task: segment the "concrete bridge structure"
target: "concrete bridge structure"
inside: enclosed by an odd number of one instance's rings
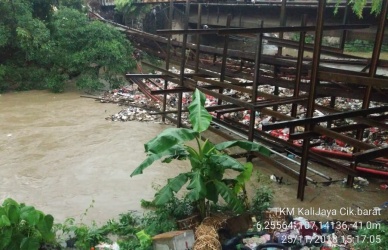
[[[266,1],[250,0],[205,1],[201,0],[190,0],[189,28],[196,28],[199,20],[199,11],[200,15],[201,28],[205,25],[210,28],[221,28],[226,26],[227,16],[232,15],[230,27],[253,28],[257,28],[262,19],[264,27],[289,26],[300,26],[302,17],[307,14],[307,21],[306,25],[314,25],[316,21],[318,2],[309,0],[305,1],[279,0]],[[339,24],[369,24],[371,28],[359,30],[352,30],[346,31],[346,37],[342,31],[324,31],[324,37],[334,43],[339,41],[342,36],[348,41],[363,40],[374,42],[379,18],[375,15],[370,13],[371,7],[368,3],[363,12],[363,18],[359,18],[344,1],[337,6],[335,1],[329,1],[326,5],[324,16],[325,16],[324,25]],[[170,0],[143,0],[133,3],[139,5],[152,5],[153,9],[148,16],[156,15],[148,19],[148,23],[143,26],[145,31],[155,34],[157,29],[163,29],[168,28],[168,11],[170,7]],[[172,29],[182,29],[186,14],[185,9],[186,1],[172,1],[174,11],[173,16]],[[115,6],[114,0],[100,0],[102,10],[113,10]],[[217,40],[217,37],[211,36],[205,36],[211,41]],[[386,33],[384,42],[388,43],[388,36]],[[181,40],[181,36],[175,36],[175,39]]]
[[[259,22],[263,20],[264,27],[289,26],[300,26],[303,15],[307,15],[307,25],[314,25],[316,20],[317,12],[317,1],[283,1],[258,1],[253,3],[239,2],[195,3],[191,3],[189,19],[189,28],[196,28],[199,18],[198,14],[201,7],[201,24],[211,28],[218,28],[225,27],[228,14],[232,16],[230,27],[255,28],[259,26]],[[368,29],[346,31],[346,40],[351,41],[359,39],[362,40],[374,41],[377,26],[379,20],[374,14],[370,14],[370,8],[365,8],[362,20],[347,6],[342,4],[336,9],[335,3],[328,3],[325,10],[325,18],[324,25],[341,24],[369,24],[372,26]],[[183,23],[185,11],[185,3],[179,2],[174,4],[175,9],[173,23],[173,29],[181,29]],[[326,31],[323,36],[340,38],[344,33],[341,31]],[[384,41],[388,41],[387,35]],[[284,15],[284,19],[282,21],[282,15]]]

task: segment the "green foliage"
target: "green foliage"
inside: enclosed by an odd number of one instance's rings
[[[76,83],[79,88],[93,90],[101,88],[103,85],[99,79],[105,79],[110,85],[117,84],[118,79],[117,75],[122,74],[135,66],[134,60],[132,58],[132,47],[128,40],[117,30],[101,22],[88,22],[87,17],[74,10],[65,8],[54,16],[54,28],[53,36],[57,42],[58,47],[54,50],[55,66],[57,72],[61,72],[70,76],[79,76]]]
[[[351,7],[354,13],[360,18],[364,17],[363,16],[363,14],[366,4],[370,1],[363,0],[349,0],[348,3]],[[372,0],[371,3],[371,9],[370,13],[373,14],[377,15],[381,12],[382,4],[382,0]],[[339,4],[343,1],[341,0],[336,0],[336,7],[334,11],[334,13],[338,13]]]
[[[64,235],[61,237],[68,237],[68,239],[74,239],[75,242],[74,245],[77,249],[87,250],[96,245],[100,242],[110,242],[109,237],[108,239],[107,235],[110,231],[103,228],[98,227],[94,221],[90,226],[83,223],[76,223],[75,218],[67,218],[64,223],[56,225],[56,229],[58,233],[62,233]]]
[[[372,226],[369,228],[364,228],[360,229],[357,233],[356,239],[358,239],[356,244],[355,245],[355,249],[364,250],[383,250],[388,249],[388,225],[386,224],[380,223],[372,224],[373,225],[378,225],[376,226]]]
[[[190,114],[189,118],[193,127],[192,129],[180,128],[168,128],[153,139],[145,144],[145,150],[147,154],[147,158],[132,172],[131,176],[141,174],[148,167],[157,160],[168,163],[175,159],[180,160],[189,160],[191,164],[191,170],[168,180],[166,185],[156,193],[154,203],[159,206],[168,203],[174,196],[187,183],[186,189],[188,189],[187,198],[190,202],[195,203],[203,219],[206,214],[206,199],[216,203],[220,195],[236,213],[240,213],[244,211],[244,206],[237,196],[247,180],[249,179],[252,172],[250,163],[244,164],[229,156],[220,151],[232,147],[237,146],[249,151],[257,151],[268,156],[270,153],[267,149],[255,143],[247,141],[234,141],[226,142],[214,145],[207,140],[203,142],[200,139],[200,133],[204,131],[209,127],[212,117],[204,107],[205,99],[205,95],[196,89],[189,107]],[[224,174],[227,168],[241,173],[237,179],[237,183],[233,187],[227,186],[228,180],[224,178]],[[196,149],[184,143],[195,140],[198,148]]]
[[[195,212],[195,208],[190,200],[186,197],[182,199],[178,199],[177,197],[173,197],[170,201],[164,204],[163,206],[157,205],[153,201],[149,201],[141,200],[141,204],[143,208],[153,209],[156,210],[161,209],[167,212],[170,217],[175,219],[178,220],[184,219],[194,214]]]
[[[115,9],[117,13],[122,15],[123,17],[123,23],[125,24],[129,24],[129,20],[132,19],[143,18],[147,12],[148,13],[153,8],[152,5],[144,4],[146,5],[133,4],[137,1],[135,0],[116,0],[115,3],[116,6]]]
[[[120,214],[119,221],[112,220],[102,227],[112,234],[119,236],[117,241],[120,246],[120,249],[127,250],[152,250],[152,243],[151,236],[161,233],[171,231],[176,229],[176,222],[170,215],[168,211],[163,208],[155,208],[155,210],[147,212],[142,216],[137,215],[133,212],[129,212],[124,214]]]
[[[314,36],[312,35],[306,34],[305,39],[305,43],[311,44],[314,43]],[[291,37],[291,40],[295,41],[299,41],[300,39],[300,34],[298,33],[293,33]]]
[[[151,236],[147,234],[144,230],[142,230],[138,232],[137,231],[136,235],[140,242],[140,246],[143,247],[150,246],[152,242],[152,240]]]
[[[55,225],[56,232],[62,240],[67,241],[72,241],[76,249],[87,250],[101,242],[106,242],[110,243],[110,238],[109,240],[108,234],[112,232],[113,228],[109,227],[110,223],[109,220],[106,226],[100,227],[93,221],[90,226],[83,222],[83,218],[87,215],[88,211],[94,206],[94,199],[91,204],[84,212],[81,217],[81,222],[76,222],[75,218],[70,218],[66,219],[64,223],[60,223]]]
[[[272,182],[272,181],[268,175],[266,175],[259,171],[255,171],[256,183],[261,186],[269,186]]]
[[[95,90],[103,87],[105,83],[109,86],[117,86],[124,83],[121,76],[136,66],[132,55],[132,46],[124,35],[114,28],[101,22],[88,20],[87,15],[79,11],[82,7],[82,2],[78,0],[65,0],[59,1],[59,9],[54,14],[51,0],[16,0],[10,1],[0,2],[0,52],[0,90],[15,89],[48,88],[56,92],[63,92],[67,80],[75,78],[78,87],[82,89]],[[38,73],[30,73],[37,70]],[[76,9],[65,7],[70,6]]]
[[[272,205],[273,197],[273,193],[271,189],[269,187],[265,186],[260,186],[262,187],[257,188],[254,196],[252,199],[251,205],[250,212],[256,215],[261,221],[262,217],[263,212],[267,210]]]
[[[93,203],[83,214],[80,222],[76,222],[74,218],[67,219],[64,223],[55,225],[57,234],[64,241],[73,241],[75,249],[88,250],[98,244],[103,242],[108,243],[112,243],[111,238],[113,235],[122,250],[152,250],[152,241],[151,237],[161,233],[168,232],[176,229],[176,219],[173,215],[178,213],[177,204],[185,204],[184,200],[172,200],[165,206],[156,206],[150,202],[142,201],[142,205],[150,210],[141,215],[133,211],[130,211],[126,213],[120,214],[118,220],[112,219],[105,224],[99,227],[94,221],[90,225],[83,223],[83,216],[87,215],[89,209],[93,208]]]
[[[154,211],[146,212],[142,218],[141,219],[143,229],[149,234],[153,236],[162,233],[172,231],[177,229],[176,226],[176,222],[175,218],[173,218],[169,212],[160,207]]]
[[[12,249],[35,250],[39,249],[41,245],[45,243],[54,244],[55,242],[55,235],[52,229],[54,219],[52,215],[47,215],[31,206],[27,206],[22,203],[20,204],[9,198],[5,200],[0,208],[0,249]]]
[[[374,46],[373,42],[371,42],[364,40],[360,40],[358,39],[353,41],[347,42],[345,44],[345,51],[350,52],[369,52],[373,51],[373,46]],[[387,52],[388,50],[388,46],[384,44],[383,43],[381,50],[383,52]]]

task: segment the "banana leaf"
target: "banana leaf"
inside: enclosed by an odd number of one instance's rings
[[[198,132],[194,131],[190,129],[180,128],[167,128],[154,138],[145,144],[145,150],[147,153],[152,152],[150,153],[158,154],[165,151],[174,146],[183,142],[192,140],[199,135]]]
[[[155,199],[154,201],[156,205],[162,205],[170,201],[173,197],[175,191],[175,193],[179,191],[182,187],[188,180],[190,173],[183,173],[173,178],[168,180],[168,183],[155,195]]]
[[[225,154],[220,154],[216,155],[211,155],[209,158],[209,164],[213,164],[216,165],[222,169],[232,169],[238,171],[244,171],[245,168],[244,167],[239,161]]]
[[[249,162],[244,165],[244,169],[245,168],[236,178],[236,180],[237,182],[234,187],[234,191],[237,195],[239,193],[244,186],[247,181],[249,181],[252,175],[253,170],[253,166],[251,162]]]
[[[229,141],[220,143],[216,145],[215,146],[216,149],[220,151],[231,147],[237,146],[248,151],[255,151],[267,156],[269,156],[271,155],[271,151],[267,148],[257,143],[248,141],[237,140],[235,141]]]
[[[183,156],[183,152],[185,152],[185,150],[184,146],[180,145],[176,145],[163,151],[157,154],[152,153],[148,155],[146,159],[132,172],[131,177],[140,174],[142,174],[144,169],[150,166],[154,162],[166,156],[167,157],[166,162],[168,162],[168,159],[174,156],[178,158]],[[181,156],[176,154],[181,153]]]
[[[206,130],[207,130],[210,125],[212,118],[212,117],[209,113],[204,107],[206,99],[206,96],[197,89],[196,89],[193,94],[192,101],[188,107],[189,111],[189,118],[193,127],[193,130],[198,132],[200,133]]]
[[[234,212],[241,213],[244,211],[244,207],[242,203],[237,197],[237,196],[232,189],[231,189],[224,183],[220,181],[214,180],[214,183],[217,190],[221,197],[226,201],[228,205],[230,205]]]
[[[187,187],[188,191],[189,189],[190,191],[188,194],[188,198],[193,201],[198,201],[199,199],[203,199],[206,195],[207,192],[206,187],[204,180],[204,176],[202,175],[200,171],[195,171],[197,172],[193,172],[192,175],[190,183]]]

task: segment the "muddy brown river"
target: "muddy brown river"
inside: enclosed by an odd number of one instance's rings
[[[53,94],[45,91],[31,91],[27,92],[1,94],[0,99],[0,198],[1,202],[8,197],[33,206],[47,213],[52,213],[58,222],[68,217],[79,218],[90,205],[95,206],[88,211],[84,221],[94,220],[103,222],[123,212],[140,209],[140,199],[152,199],[154,192],[152,186],[162,183],[165,178],[178,172],[182,165],[153,166],[151,171],[146,171],[142,176],[130,177],[131,173],[145,157],[143,144],[164,129],[166,125],[139,122],[115,123],[106,121],[104,117],[119,111],[121,107],[111,104],[99,104],[90,99],[80,98],[78,93]]]
[[[80,98],[77,92],[68,92],[56,95],[46,91],[31,91],[25,92],[0,94],[0,202],[9,197],[33,206],[46,213],[53,214],[58,223],[69,217],[82,218],[84,222],[96,221],[102,223],[128,210],[141,210],[140,199],[152,199],[155,191],[153,187],[164,183],[166,178],[174,176],[188,166],[183,162],[175,162],[165,165],[159,163],[149,169],[142,175],[131,178],[130,174],[141,162],[145,157],[143,144],[168,126],[156,123],[126,122],[108,122],[103,118],[118,112],[121,108],[113,104],[101,104],[90,99]],[[255,165],[267,177],[272,174],[284,177],[285,184],[269,183],[275,193],[275,205],[284,208],[294,209],[294,216],[303,216],[324,221],[330,218],[356,221],[361,219],[365,221],[388,217],[387,210],[383,210],[379,216],[343,214],[359,209],[369,209],[380,206],[388,200],[388,191],[378,190],[379,181],[372,183],[361,192],[335,184],[328,186],[307,186],[305,194],[305,201],[301,202],[296,199],[297,181],[271,167],[255,160]],[[262,183],[257,183],[257,175],[254,175],[248,189],[251,196]],[[337,180],[346,177],[331,169],[322,169],[321,171]],[[318,215],[320,208],[322,212],[331,212],[330,216]],[[86,209],[92,205],[86,216],[82,216]]]

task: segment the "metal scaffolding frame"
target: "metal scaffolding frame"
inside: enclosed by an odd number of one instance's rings
[[[229,28],[230,16],[226,28],[216,29],[201,29],[201,20],[202,4],[198,2],[198,29],[188,29],[188,16],[191,0],[186,0],[186,16],[183,30],[171,30],[173,1],[170,1],[169,29],[157,31],[157,36],[130,29],[123,30],[133,39],[142,40],[142,49],[166,60],[166,67],[163,68],[144,62],[148,66],[163,73],[157,77],[165,79],[164,89],[149,92],[154,95],[164,95],[162,110],[154,114],[162,114],[166,119],[175,120],[168,116],[173,113],[177,116],[177,126],[182,126],[182,113],[187,111],[182,109],[182,93],[192,91],[197,88],[206,94],[218,99],[218,104],[213,107],[208,107],[209,111],[216,112],[217,116],[214,121],[229,129],[245,135],[248,140],[252,141],[256,140],[270,146],[292,149],[301,155],[300,169],[298,174],[289,171],[278,162],[262,155],[257,155],[263,160],[285,171],[298,180],[298,189],[297,198],[303,201],[306,182],[307,164],[311,158],[323,165],[332,167],[348,175],[348,185],[353,185],[354,177],[362,174],[356,167],[358,163],[366,163],[387,155],[388,147],[377,147],[362,141],[362,136],[365,128],[374,127],[386,130],[388,126],[384,121],[387,117],[388,107],[388,78],[376,75],[377,68],[386,65],[386,61],[379,59],[387,19],[388,1],[383,0],[379,24],[372,56],[369,60],[343,54],[343,45],[340,49],[328,48],[321,44],[324,30],[343,30],[344,36],[346,30],[365,28],[369,25],[348,25],[345,17],[343,24],[324,26],[324,13],[326,1],[319,1],[316,22],[314,26],[306,26],[306,16],[302,17],[300,26],[288,27],[283,25],[285,16],[283,10],[279,27],[263,27],[263,22],[259,23],[257,28]],[[354,153],[347,163],[341,163],[311,151],[311,139],[322,135],[345,142],[355,148]],[[275,56],[262,55],[263,33],[292,32],[300,32],[299,42],[291,41],[280,38],[265,38],[270,43],[278,46],[298,49],[298,56],[290,59],[279,54]],[[246,110],[253,114],[258,111],[276,118],[275,123],[263,125],[262,131],[255,129],[255,115],[250,115],[249,125],[245,125],[229,119],[221,119],[222,114],[238,111]],[[232,50],[228,48],[228,36],[233,34],[257,38],[257,45],[254,52]],[[363,65],[370,72],[343,70],[322,66],[321,61],[330,62],[330,59],[321,59],[321,53],[342,58],[336,61],[356,65]],[[361,110],[345,111],[333,109],[337,96],[363,100]],[[223,49],[200,45],[202,35],[215,34],[225,37]],[[258,91],[259,85],[268,85],[293,89],[293,97],[280,97],[278,93],[270,94]],[[166,94],[179,93],[178,107],[176,111],[166,111]],[[288,141],[274,137],[263,131],[289,127],[290,136]],[[285,74],[293,74],[293,79],[281,79],[275,75],[262,74],[263,65]],[[222,93],[222,89],[230,89],[250,95],[250,100],[242,100]],[[335,119],[353,119],[355,124],[333,128],[331,124]],[[239,70],[231,70],[226,63],[228,58],[240,61]],[[331,97],[330,106],[323,106],[316,103],[316,97]],[[278,106],[292,104],[291,114],[287,115],[277,111]],[[308,31],[316,33],[314,44],[305,44],[305,35]],[[147,47],[147,40],[165,47],[162,53],[155,52],[151,45]],[[298,105],[306,108],[306,118],[296,119]],[[169,71],[169,66],[173,63],[181,66],[179,74]],[[213,61],[205,68],[201,67],[201,59],[213,57]],[[253,76],[244,74],[241,69],[243,64],[249,65]],[[155,78],[155,75],[140,75],[128,74],[128,78]],[[187,42],[187,34],[195,34],[196,45]],[[170,40],[173,34],[183,35],[183,42]],[[380,107],[369,108],[370,101],[377,101],[383,103]],[[321,110],[328,114],[324,116],[314,117],[314,110]],[[303,51],[311,51],[314,58],[308,59],[303,57]],[[358,131],[354,138],[341,133],[348,131]],[[196,53],[192,59],[186,57],[187,48]],[[295,133],[295,126],[304,126],[304,133]],[[291,142],[299,139],[304,141],[301,148]],[[175,83],[177,88],[167,89],[167,82]],[[234,78],[243,76],[247,79],[243,84]],[[218,56],[222,58],[221,67],[215,63]],[[192,68],[195,73],[185,73],[184,68]],[[207,85],[198,86],[198,81]],[[180,53],[174,48],[182,48]],[[301,95],[301,90],[308,94]],[[369,116],[372,114],[379,114],[379,116]],[[256,100],[260,96],[264,100]],[[320,124],[326,122],[326,127]],[[284,6],[287,0],[283,0]]]

